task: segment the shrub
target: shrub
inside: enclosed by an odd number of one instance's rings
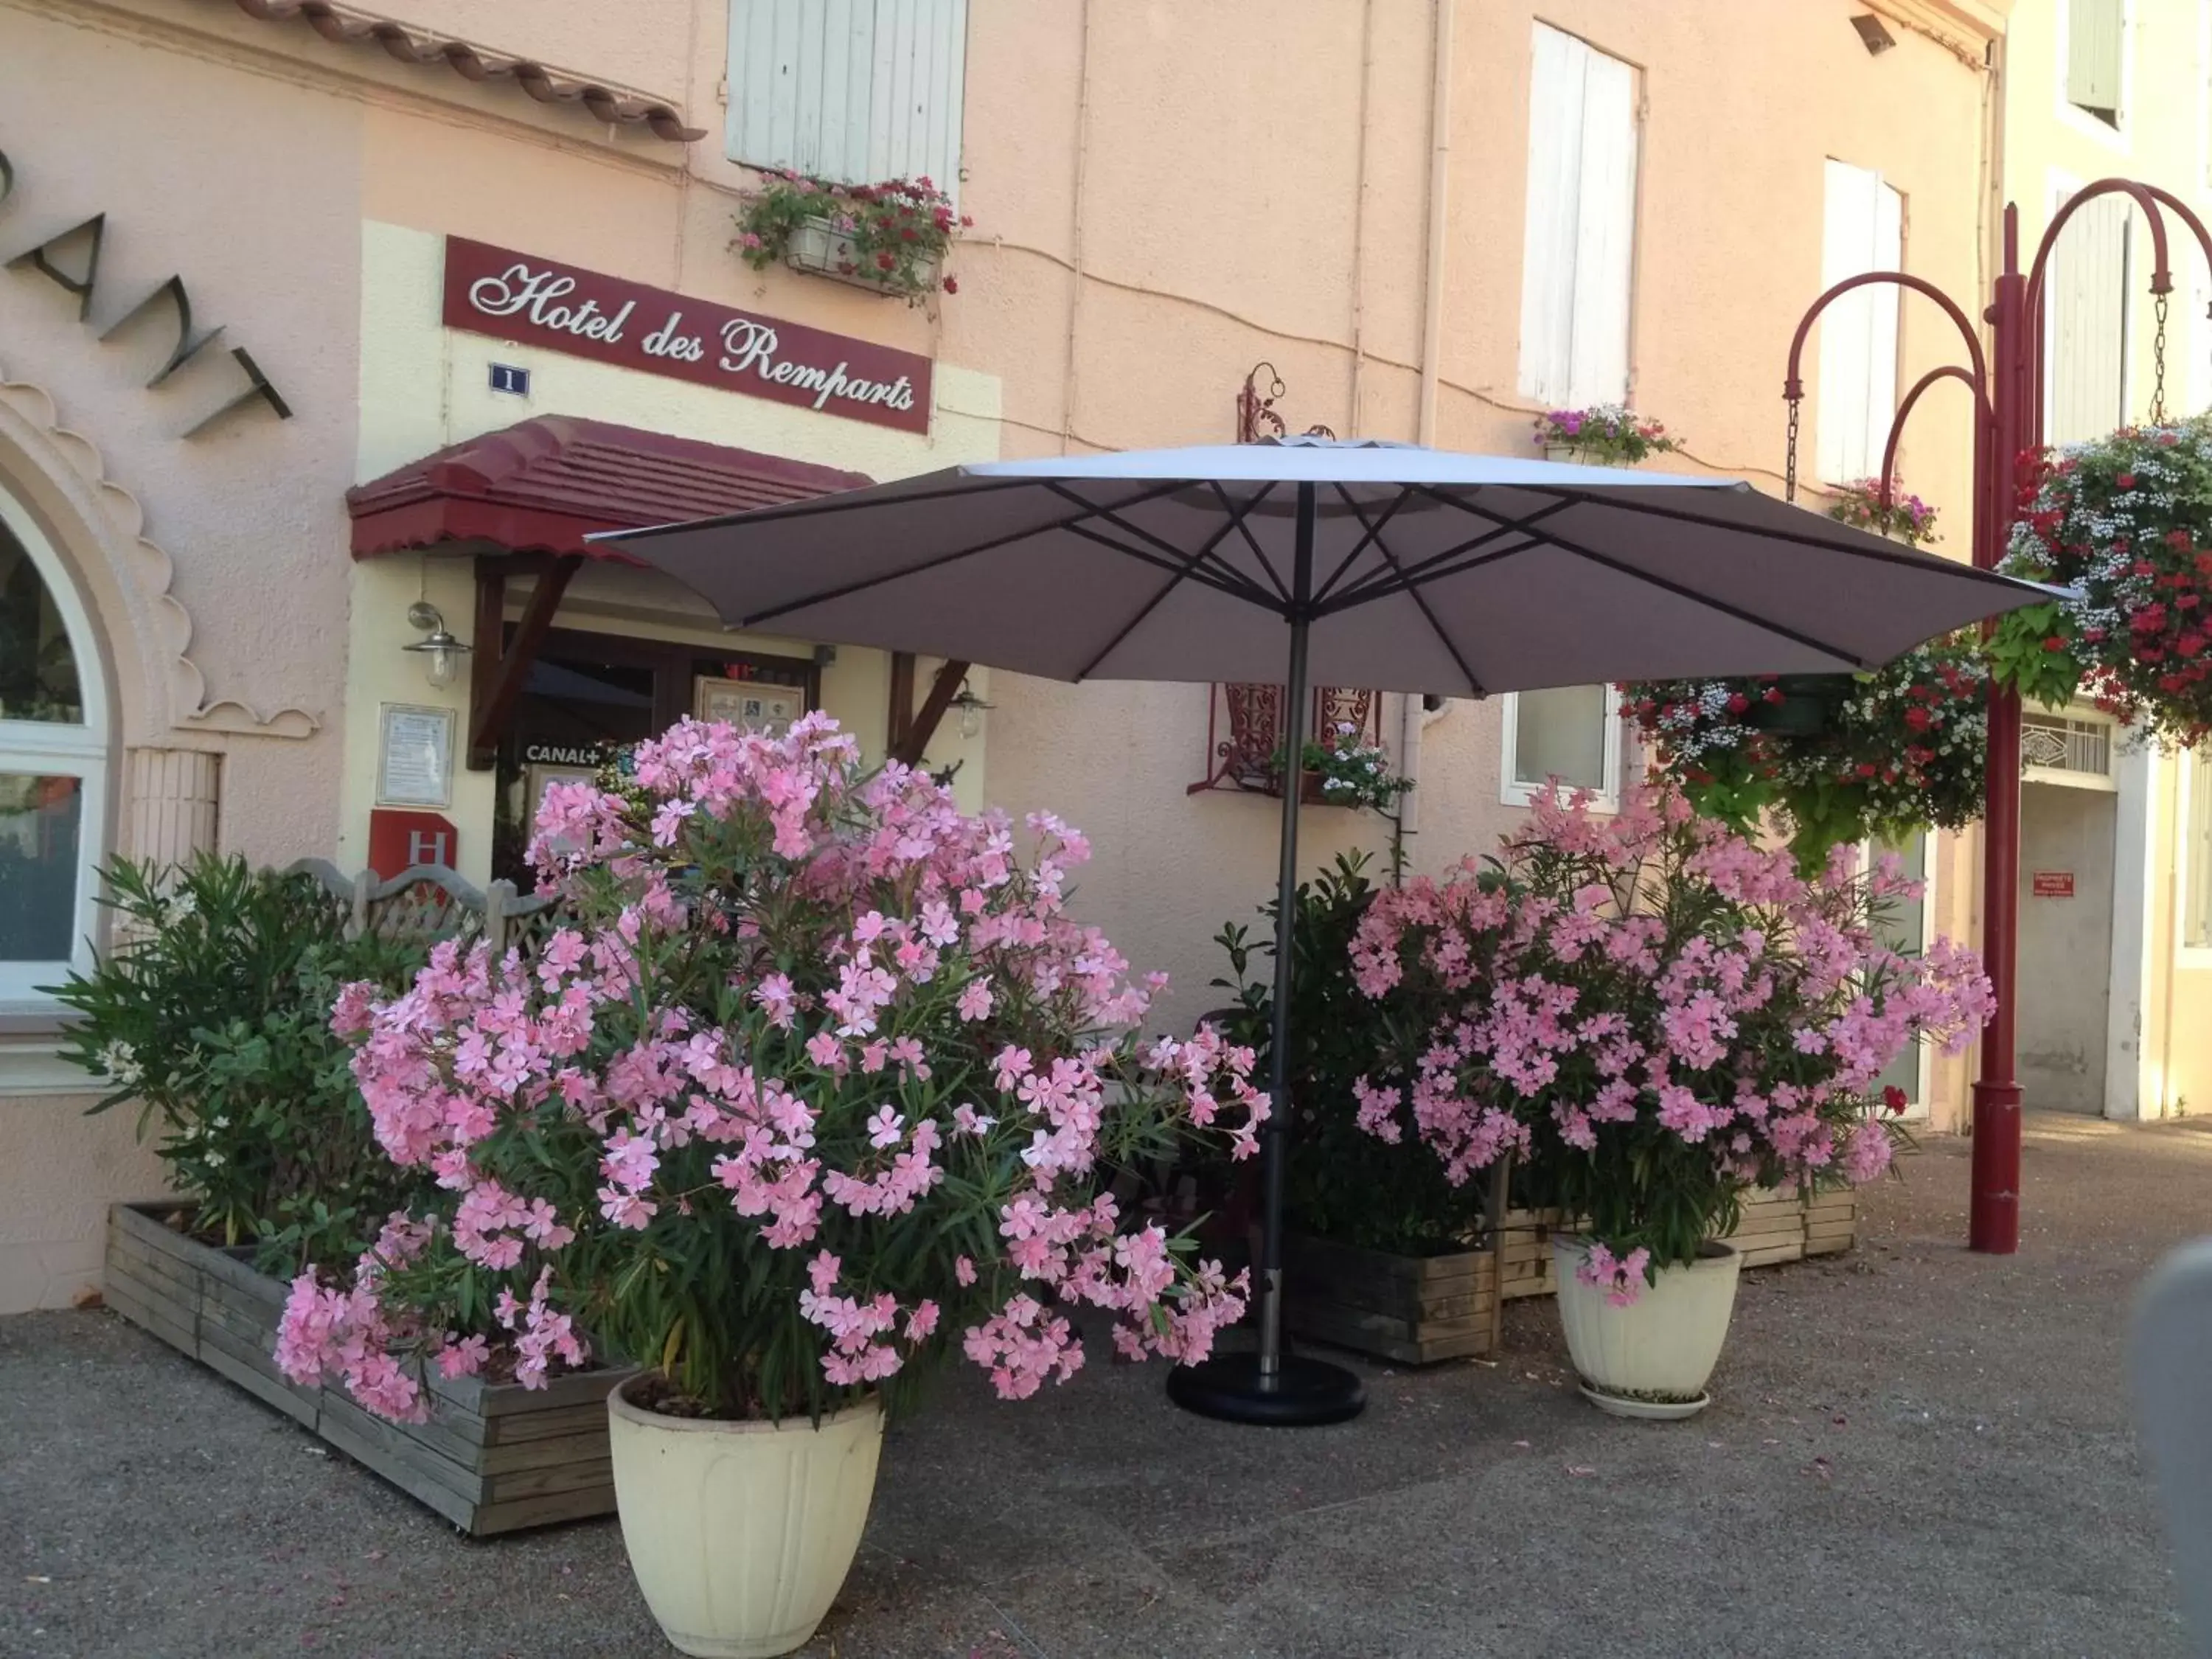
[[[370,1409],[403,1418],[422,1409],[416,1362],[433,1357],[447,1376],[501,1365],[529,1387],[589,1356],[584,1333],[665,1375],[665,1408],[720,1417],[817,1416],[872,1390],[897,1413],[952,1341],[1011,1398],[1073,1374],[1084,1355],[1062,1308],[1082,1303],[1112,1312],[1120,1350],[1196,1360],[1243,1308],[1242,1289],[1157,1225],[1127,1226],[1105,1188],[1116,1168],[1169,1156],[1186,1134],[1212,1134],[1249,1154],[1267,1102],[1247,1081],[1252,1056],[1211,1032],[1139,1048],[1133,1033],[1150,996],[1100,934],[1065,914],[1066,874],[1088,854],[1082,837],[1045,814],[1030,820],[1041,848],[1025,864],[1003,815],[963,816],[927,777],[897,766],[863,775],[854,742],[815,714],[778,739],[687,720],[637,750],[629,787],[556,786],[541,814],[532,855],[566,894],[574,920],[526,960],[444,944],[407,994],[386,1001],[349,989],[337,1018],[362,1036],[356,1065],[380,1142],[398,1166],[436,1173],[437,1194],[389,1228],[345,1288],[301,1275],[283,1321],[279,1362],[301,1382],[337,1373]]]
[[[1362,1131],[1357,1115],[1356,1086],[1376,1066],[1384,1044],[1383,1010],[1361,994],[1353,979],[1352,945],[1376,890],[1366,876],[1367,854],[1339,854],[1334,867],[1297,889],[1293,933],[1290,1073],[1294,1152],[1287,1168],[1286,1212],[1292,1226],[1317,1237],[1392,1254],[1419,1255],[1465,1249],[1480,1209],[1474,1188],[1453,1186],[1425,1148],[1388,1144]],[[1235,994],[1237,1009],[1224,1030],[1256,1051],[1259,1075],[1269,1078],[1274,905],[1269,904],[1265,942],[1255,945],[1242,925],[1226,925],[1216,939],[1229,957],[1233,979],[1213,981]],[[1255,958],[1268,964],[1259,978],[1251,972]]]
[[[1623,1294],[1662,1267],[1691,1262],[1705,1240],[1735,1225],[1741,1193],[1751,1185],[1814,1187],[1870,1179],[1889,1165],[1892,1133],[1881,1109],[1902,1109],[1902,1095],[1880,1088],[1881,1071],[1917,1039],[1960,1047],[1986,1018],[1990,993],[1972,954],[1939,939],[1924,957],[1905,957],[1882,943],[1881,924],[1893,896],[1911,890],[1891,860],[1861,878],[1844,848],[1815,880],[1692,810],[1681,795],[1643,791],[1612,821],[1544,801],[1495,860],[1376,896],[1352,949],[1360,988],[1390,1009],[1402,1040],[1358,1089],[1362,1127],[1388,1141],[1411,1133],[1427,1142],[1456,1183],[1510,1150],[1527,1154],[1538,1198],[1584,1218]]]
[[[121,917],[116,942],[88,975],[74,975],[53,994],[79,1017],[69,1027],[64,1052],[111,1086],[92,1111],[138,1101],[141,1138],[159,1124],[158,1152],[179,1193],[195,1204],[194,1231],[211,1243],[258,1244],[264,1268],[350,1261],[374,1235],[386,1214],[422,1182],[380,1156],[349,1065],[351,1049],[329,1030],[329,1006],[342,985],[368,980],[396,988],[428,957],[428,940],[346,937],[347,908],[309,877],[252,869],[243,859],[204,854],[175,870],[119,860],[103,872],[111,905]]]

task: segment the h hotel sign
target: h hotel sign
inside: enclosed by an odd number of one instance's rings
[[[443,321],[447,326],[894,428],[927,434],[931,413],[932,362],[926,357],[450,235],[446,239]]]

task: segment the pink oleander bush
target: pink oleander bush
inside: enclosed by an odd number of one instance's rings
[[[1024,861],[1004,815],[964,816],[927,775],[896,766],[864,775],[853,741],[817,714],[777,739],[687,720],[641,749],[620,791],[578,783],[550,790],[531,855],[562,892],[570,921],[528,957],[443,945],[406,994],[381,1003],[350,988],[332,1016],[359,1042],[353,1066],[380,1143],[395,1164],[434,1174],[440,1201],[391,1222],[346,1285],[295,1280],[276,1352],[294,1379],[340,1378],[367,1407],[394,1419],[423,1413],[422,1374],[509,1376],[526,1385],[611,1354],[665,1373],[667,1409],[732,1418],[820,1414],[875,1390],[899,1412],[933,1361],[955,1343],[1010,1398],[1073,1375],[1084,1356],[1065,1310],[1080,1304],[1109,1312],[1121,1352],[1196,1361],[1243,1310],[1244,1288],[1156,1224],[1133,1225],[1106,1188],[1113,1172],[1207,1135],[1248,1156],[1268,1103],[1249,1079],[1253,1054],[1212,1033],[1140,1046],[1133,1033],[1159,981],[1135,981],[1107,940],[1064,913],[1066,873],[1088,855],[1083,838],[1048,815],[1030,819],[1038,850]]]
[[[1787,849],[1764,849],[1695,811],[1680,793],[1647,789],[1631,796],[1616,818],[1545,801],[1495,859],[1376,894],[1354,939],[1353,971],[1388,1026],[1387,1062],[1358,1085],[1362,1127],[1389,1141],[1412,1132],[1432,1147],[1455,1183],[1510,1152],[1526,1158],[1536,1200],[1585,1218],[1590,1247],[1583,1276],[1628,1300],[1662,1268],[1693,1261],[1704,1240],[1734,1226],[1741,1194],[1753,1185],[1862,1183],[1887,1169],[1901,1092],[1880,1085],[1881,1071],[1917,1040],[1961,1047],[1988,1015],[1990,991],[1972,954],[1942,939],[1917,957],[1892,948],[1886,923],[1895,900],[1913,891],[1893,858],[1862,876],[1850,848],[1838,848],[1817,878],[1801,878]]]

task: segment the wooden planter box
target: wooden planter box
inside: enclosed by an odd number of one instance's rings
[[[366,1412],[337,1388],[302,1388],[283,1376],[271,1355],[288,1286],[253,1269],[247,1253],[204,1245],[166,1224],[178,1206],[155,1203],[111,1206],[103,1292],[106,1303],[127,1319],[272,1406],[472,1535],[487,1535],[614,1511],[605,1396],[631,1371],[607,1369],[556,1378],[544,1390],[471,1379],[428,1379],[434,1403],[428,1421],[417,1425],[391,1424]]]
[[[1425,1257],[1399,1256],[1292,1233],[1284,1238],[1285,1283],[1285,1317],[1290,1332],[1403,1364],[1420,1364],[1491,1352],[1498,1343],[1500,1312],[1496,1255],[1488,1249]]]
[[[1755,1267],[1848,1250],[1856,1242],[1856,1194],[1848,1188],[1806,1199],[1790,1190],[1747,1196],[1737,1228],[1726,1239],[1743,1254],[1743,1266]],[[1502,1299],[1553,1294],[1555,1289],[1551,1243],[1567,1220],[1559,1210],[1508,1210],[1498,1255],[1498,1284]]]

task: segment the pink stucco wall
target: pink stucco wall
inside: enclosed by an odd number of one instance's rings
[[[222,755],[220,842],[264,860],[331,851],[338,844],[349,584],[343,492],[381,445],[452,425],[435,374],[379,434],[364,431],[357,397],[383,296],[362,292],[364,224],[463,234],[923,353],[986,387],[1001,454],[1224,441],[1238,383],[1263,358],[1282,373],[1291,423],[1401,440],[1416,436],[1431,163],[1431,9],[1372,0],[1132,0],[1132,3],[975,0],[970,8],[963,205],[977,222],[956,258],[961,293],[922,310],[735,259],[730,221],[748,175],[722,155],[723,1],[385,0],[389,14],[676,101],[710,136],[688,149],[306,29],[253,20],[221,0],[0,0],[0,141],[18,175],[0,214],[0,258],[103,210],[108,233],[92,327],[36,275],[0,270],[0,482],[40,513],[100,618],[120,698],[122,747],[212,749]],[[1708,0],[1691,8],[1552,0],[1543,17],[1642,67],[1646,94],[1635,314],[1635,398],[1689,439],[1691,463],[1778,481],[1782,355],[1791,323],[1818,286],[1823,158],[1878,168],[1907,197],[1907,264],[1961,293],[1976,287],[1983,168],[1984,75],[1920,33],[1869,58],[1838,6]],[[1016,811],[1048,805],[1091,831],[1098,853],[1077,898],[1137,963],[1175,974],[1178,1022],[1210,1006],[1213,930],[1260,902],[1273,867],[1273,803],[1183,791],[1205,767],[1206,695],[1198,687],[1057,685],[994,678],[988,793]],[[1530,413],[1516,391],[1531,4],[1495,0],[1456,6],[1436,441],[1463,449],[1522,451]],[[1498,709],[1462,704],[1428,728],[1415,863],[1430,869],[1487,846],[1514,813],[1499,803]],[[173,271],[224,339],[166,387],[146,390],[157,343],[98,331]],[[174,434],[233,383],[228,346],[246,346],[293,404],[288,422],[253,410],[199,440]],[[1916,433],[1905,460],[1917,489],[1957,505],[1967,457],[1954,423]],[[94,1192],[61,1221],[21,1222],[0,1190],[0,1249],[42,1249],[98,1213]],[[1310,812],[1311,858],[1382,840],[1378,820]],[[1948,344],[1928,315],[1907,313],[1905,381]],[[39,1103],[43,1135],[67,1138],[72,1102]]]

